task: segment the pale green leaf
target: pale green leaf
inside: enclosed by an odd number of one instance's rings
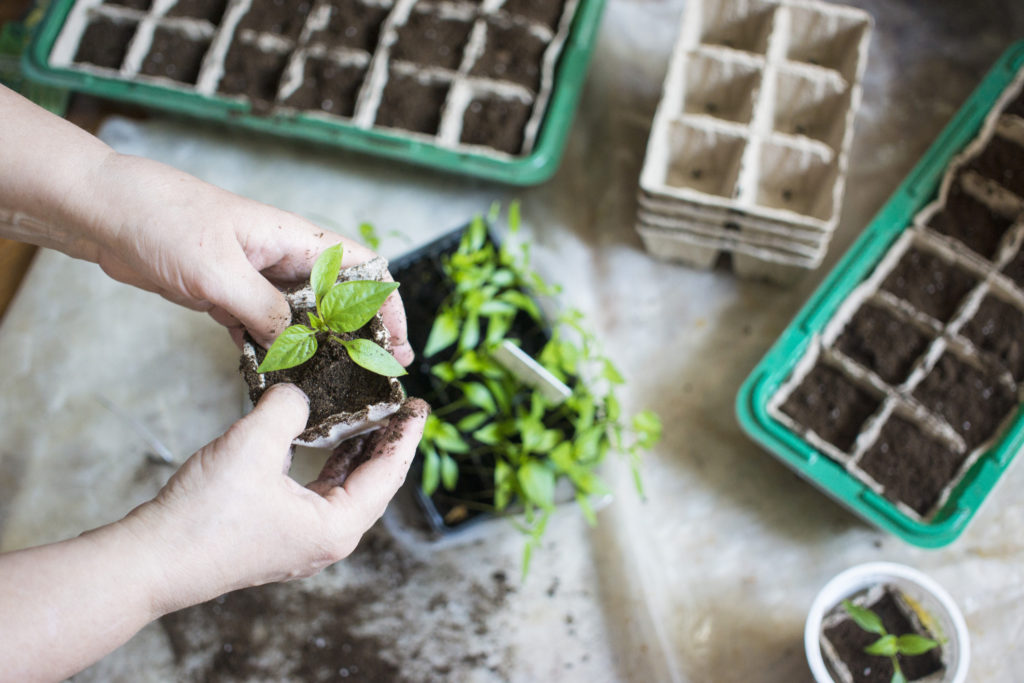
[[[478,429],[488,421],[491,416],[483,412],[476,412],[466,416],[459,420],[456,425],[459,431],[463,433],[470,433]]]
[[[897,653],[897,638],[893,635],[885,635],[863,649],[868,654],[883,656],[895,656]]]
[[[369,247],[375,251],[379,249],[381,241],[373,225],[366,222],[364,222],[359,225],[359,231],[363,240]]]
[[[472,437],[476,440],[487,445],[494,446],[501,442],[502,438],[501,426],[495,423],[490,423],[472,433]]]
[[[459,470],[457,463],[450,455],[445,454],[441,456],[441,480],[445,488],[450,491],[454,490],[458,480]]]
[[[432,446],[426,446],[424,453],[424,459],[421,486],[424,493],[429,496],[433,494],[437,489],[440,482],[440,457],[436,451]]]
[[[455,425],[445,422],[439,421],[437,425],[437,432],[434,436],[434,441],[438,447],[445,451],[452,453],[464,453],[469,451],[469,445],[464,439]]]
[[[515,200],[510,203],[508,211],[507,223],[510,234],[517,234],[521,226],[521,206],[519,200]]]
[[[843,600],[841,605],[859,627],[865,631],[883,636],[888,635],[879,616],[869,609],[857,606],[849,600]]]
[[[325,322],[332,330],[341,333],[358,330],[372,319],[389,295],[399,287],[398,283],[367,280],[336,283],[324,296],[320,308],[320,312]]]
[[[484,385],[478,382],[469,382],[458,385],[464,396],[469,403],[490,415],[496,414],[497,408],[495,402],[490,392]]]
[[[314,292],[317,310],[321,310],[321,303],[323,298],[334,285],[338,279],[343,257],[343,244],[339,243],[326,249],[319,255],[312,268],[310,278],[311,286]]]
[[[603,366],[602,376],[614,385],[621,385],[625,383],[625,380],[613,363],[609,360],[605,358]]]
[[[662,432],[662,424],[658,415],[652,411],[646,410],[636,414],[633,418],[633,427],[638,436],[638,444],[641,448],[650,449],[660,440]]]
[[[459,341],[459,349],[464,351],[476,348],[479,343],[480,337],[480,323],[479,318],[475,313],[471,313],[466,318],[462,326]]]
[[[317,343],[314,331],[303,325],[293,325],[286,328],[274,341],[258,368],[258,372],[263,373],[291,368],[306,362],[314,355],[317,349]]]
[[[457,315],[454,310],[450,309],[444,311],[436,317],[427,340],[423,353],[424,357],[430,357],[453,344],[459,339],[460,327]]]
[[[546,510],[550,510],[554,503],[555,476],[552,470],[537,461],[529,461],[518,469],[517,478],[524,495],[529,501]]]
[[[938,647],[938,642],[932,639],[916,634],[906,634],[897,637],[897,648],[899,653],[905,655],[920,655]]]
[[[345,347],[353,362],[371,372],[388,377],[396,377],[406,375],[406,371],[391,354],[369,339],[354,339],[352,340],[341,340],[341,344]]]
[[[581,493],[576,493],[576,501],[586,520],[591,527],[597,526],[597,518],[587,496]]]
[[[892,660],[894,671],[893,675],[889,683],[908,683],[908,682],[901,668],[900,668],[898,660],[894,657]]]

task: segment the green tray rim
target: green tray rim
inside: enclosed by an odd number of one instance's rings
[[[430,142],[380,130],[366,130],[341,121],[327,121],[299,114],[253,115],[245,103],[220,96],[207,96],[149,82],[133,82],[49,66],[47,59],[75,0],[54,0],[22,57],[22,72],[31,80],[98,96],[238,126],[278,136],[326,144],[460,174],[521,186],[541,184],[552,176],[560,163],[594,49],[606,0],[581,0],[558,62],[551,94],[534,149],[529,155],[510,159],[491,158],[482,154],[446,149]]]
[[[1024,411],[1019,407],[1003,438],[978,458],[930,523],[914,520],[848,473],[843,466],[816,450],[812,445],[768,414],[767,403],[805,352],[813,336],[822,330],[846,296],[869,275],[893,242],[906,229],[915,213],[934,197],[948,162],[974,138],[997,99],[1024,65],[1024,40],[1011,44],[909,174],[793,319],[741,386],[735,402],[736,417],[748,435],[797,472],[857,514],[912,545],[935,549],[951,543],[962,533],[1024,443]]]

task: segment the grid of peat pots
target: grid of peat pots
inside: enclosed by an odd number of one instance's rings
[[[865,281],[851,291],[768,404],[768,413],[889,501],[911,520],[928,523],[944,507],[976,461],[998,443],[1018,408],[1024,386],[1024,100],[1022,72],[998,101],[979,135],[946,168],[938,198],[914,216]],[[1003,450],[999,457],[1008,461],[1015,452]]]
[[[861,84],[872,21],[863,11],[824,2],[778,0],[693,0],[688,3],[649,139],[639,187],[637,226],[647,249],[656,256],[706,268],[714,265],[722,252],[730,253],[736,274],[785,282],[821,264],[838,221],[855,115],[861,98]]]
[[[224,97],[248,103],[254,112],[299,112],[328,121],[342,121],[362,129],[386,129],[447,148],[506,158],[526,155],[533,149],[553,87],[555,67],[580,0],[229,0],[79,0],[70,11],[49,57],[49,66],[131,82],[150,83],[211,98]]]

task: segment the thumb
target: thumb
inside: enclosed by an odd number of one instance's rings
[[[289,454],[292,442],[305,428],[309,411],[308,399],[303,391],[293,384],[279,383],[268,388],[250,413],[237,422],[229,431],[227,436],[240,442],[238,446],[248,459],[264,460],[259,465],[280,471]]]
[[[238,320],[261,346],[268,348],[276,338],[291,322],[291,311],[284,294],[253,267],[244,254],[239,252],[231,259],[234,263],[225,265],[216,274],[217,279],[206,293],[206,298],[214,305],[224,310]]]

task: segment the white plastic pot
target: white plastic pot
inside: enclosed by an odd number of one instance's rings
[[[963,683],[966,679],[970,657],[969,634],[961,611],[945,589],[925,574],[908,566],[885,562],[875,562],[855,566],[837,575],[826,584],[817,595],[809,611],[805,626],[805,648],[808,664],[817,683],[843,683],[832,676],[827,664],[821,641],[823,621],[832,609],[842,601],[876,585],[885,584],[893,587],[908,597],[925,616],[923,620],[942,645],[942,657],[945,668],[941,674],[925,679],[939,683]]]

